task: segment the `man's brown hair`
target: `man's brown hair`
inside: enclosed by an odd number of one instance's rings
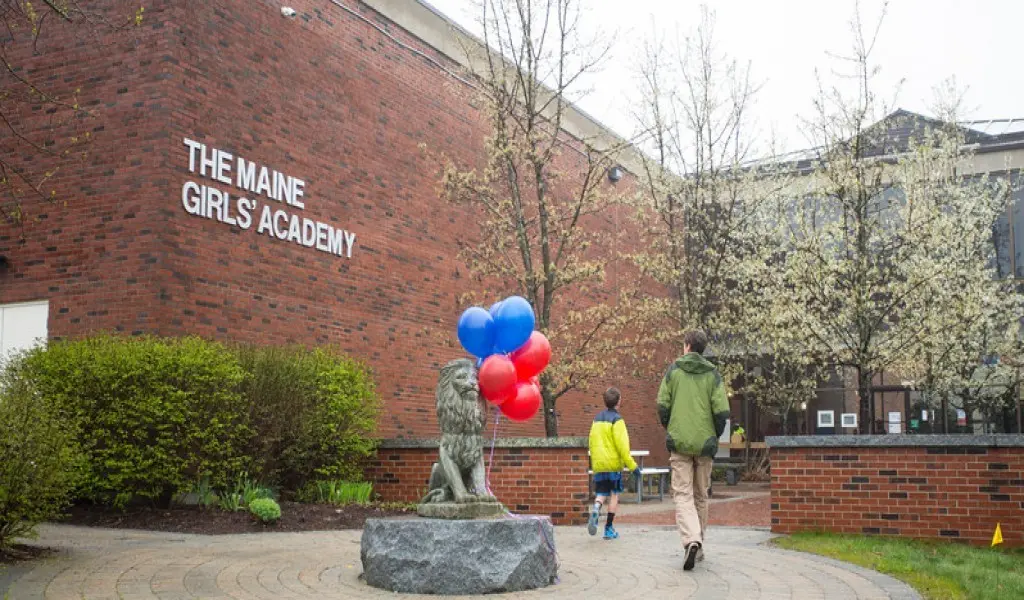
[[[619,403],[620,397],[620,393],[618,389],[614,387],[610,387],[604,392],[603,397],[605,405],[607,409],[613,409]]]
[[[684,346],[690,346],[690,351],[703,354],[708,341],[706,334],[704,332],[697,330],[692,330],[685,333],[683,337]]]

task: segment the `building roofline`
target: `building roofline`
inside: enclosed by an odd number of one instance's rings
[[[490,53],[484,42],[425,0],[361,0],[362,3],[405,30],[410,34],[455,63],[474,72],[479,72],[480,64],[474,65],[472,57],[467,56],[466,49],[475,47]],[[562,119],[562,130],[578,139],[586,141],[602,151],[618,147],[624,148],[615,156],[621,166],[635,175],[642,173],[644,162],[640,150],[632,143],[572,103],[567,103]]]

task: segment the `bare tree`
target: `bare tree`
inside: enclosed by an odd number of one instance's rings
[[[636,206],[636,219],[646,243],[630,257],[645,275],[662,285],[663,292],[652,293],[643,300],[644,315],[657,325],[652,342],[679,344],[682,333],[693,328],[707,332],[727,379],[739,383],[738,374],[767,350],[758,340],[752,321],[755,301],[759,300],[757,275],[770,254],[770,203],[786,185],[769,159],[771,147],[756,148],[757,133],[750,112],[759,87],[752,80],[749,67],[719,52],[715,42],[713,13],[702,5],[699,25],[680,43],[668,46],[656,37],[644,46],[639,72],[643,100],[635,117],[648,142],[641,189]],[[760,384],[779,382],[779,378],[760,379]]]
[[[474,275],[494,292],[522,294],[535,308],[538,329],[547,334],[555,350],[551,366],[541,376],[546,434],[557,436],[556,403],[561,396],[609,372],[628,341],[619,335],[628,319],[625,302],[604,283],[610,256],[611,215],[620,194],[605,177],[626,141],[572,136],[565,129],[574,109],[569,100],[587,74],[595,71],[609,47],[581,33],[582,3],[578,0],[483,0],[479,2],[484,48],[466,47],[477,89],[478,102],[489,128],[485,150],[486,164],[478,170],[446,159],[441,195],[449,201],[470,207],[479,221],[475,239],[460,242],[460,254]]]

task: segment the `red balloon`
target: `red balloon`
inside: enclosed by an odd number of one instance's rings
[[[538,331],[533,331],[529,339],[519,348],[513,352],[510,356],[516,369],[519,380],[526,381],[543,371],[549,363],[551,356],[551,346],[545,335]]]
[[[529,382],[518,382],[516,385],[516,395],[512,398],[504,402],[501,406],[501,412],[510,419],[514,421],[525,421],[533,417],[538,411],[541,404],[541,393],[539,387]]]
[[[478,381],[480,391],[484,398],[495,405],[500,405],[515,396],[517,379],[514,364],[504,355],[493,355],[484,360],[479,370]]]
[[[529,379],[529,382],[540,387],[540,383],[539,378],[538,376],[534,376]]]

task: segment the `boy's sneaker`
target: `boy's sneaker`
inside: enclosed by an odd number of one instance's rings
[[[688,571],[694,568],[697,556],[701,548],[700,544],[694,542],[687,545],[685,553],[685,558],[683,567],[684,571]]]
[[[611,526],[606,526],[604,533],[604,539],[609,540],[616,539],[620,536],[615,529]]]
[[[592,506],[589,517],[587,527],[589,535],[593,536],[596,535],[600,515],[598,506]]]
[[[702,547],[700,547],[697,552],[696,561],[697,562],[701,562],[705,560],[704,552]]]

